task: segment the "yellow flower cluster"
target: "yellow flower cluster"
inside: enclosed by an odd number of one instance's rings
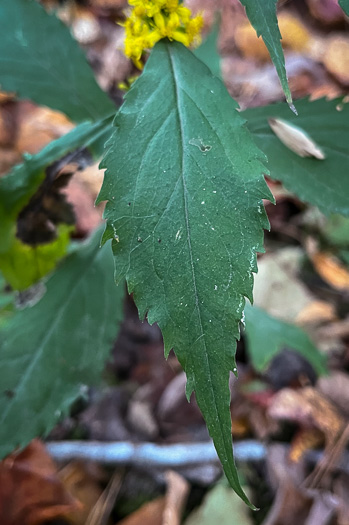
[[[125,55],[132,59],[135,65],[141,70],[143,66],[141,60],[142,54],[145,49],[150,49],[160,40],[164,38],[178,41],[186,46],[190,46],[193,42],[200,43],[200,31],[203,24],[203,20],[201,16],[191,17],[191,13],[189,9],[181,5],[179,0],[129,0],[129,3],[133,8],[124,25],[126,34],[125,41]]]

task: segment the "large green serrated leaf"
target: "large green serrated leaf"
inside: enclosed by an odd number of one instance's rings
[[[349,0],[339,0],[339,4],[347,16],[349,16]]]
[[[244,296],[252,297],[253,273],[256,269],[256,252],[263,249],[263,228],[269,227],[261,199],[270,197],[263,176],[262,154],[253,144],[233,101],[220,81],[188,50],[180,44],[161,41],[155,46],[143,73],[125,97],[125,102],[115,120],[116,131],[109,142],[109,148],[102,166],[108,168],[98,201],[108,200],[105,215],[108,220],[108,229],[104,238],[113,237],[117,282],[126,277],[129,290],[133,295],[142,318],[147,312],[149,323],[158,322],[163,333],[166,355],[173,347],[187,375],[187,397],[193,389],[229,481],[238,494],[247,501],[239,482],[233,458],[231,432],[229,374],[235,367],[235,338],[239,337],[239,324],[244,306]]]
[[[273,317],[263,310],[257,307],[246,304],[245,310],[246,320],[246,328],[247,346],[251,361],[254,367],[257,371],[264,371],[270,363],[270,362],[282,349],[286,347],[297,352],[308,360],[320,375],[326,373],[327,369],[325,363],[325,358],[319,351],[309,338],[307,334],[297,326],[289,324]]]
[[[34,0],[6,0],[0,2],[0,86],[2,90],[15,91],[20,98],[28,98],[39,104],[45,105],[63,112],[73,120],[78,122],[91,118],[95,120],[105,117],[113,111],[114,105],[105,93],[99,87],[81,49],[72,37],[68,28],[54,15],[49,15],[39,3]]]
[[[277,0],[240,0],[241,4],[245,7],[247,16],[250,22],[254,28],[258,37],[262,36],[264,42],[269,52],[271,58],[275,66],[280,82],[288,103],[293,111],[295,111],[292,101],[292,96],[288,84],[286,72],[284,55],[281,43],[281,36],[278,25],[276,10]]]
[[[47,291],[37,304],[16,313],[0,332],[0,457],[8,454],[15,446],[24,446],[35,436],[46,434],[69,408],[72,402],[79,397],[83,385],[98,381],[105,362],[117,333],[122,311],[123,286],[116,288],[113,282],[113,261],[109,246],[99,249],[100,231],[98,230],[91,240],[71,254],[46,283]]]
[[[333,212],[349,216],[349,179],[348,175],[349,167],[349,105],[338,99],[330,101],[321,99],[313,102],[307,100],[297,101],[298,117],[292,115],[283,104],[277,104],[264,107],[250,109],[243,112],[243,116],[248,120],[248,127],[253,134],[257,144],[267,155],[269,163],[270,177],[282,181],[286,188],[293,192],[301,199],[317,206],[326,214]],[[320,160],[313,158],[302,158],[285,146],[272,131],[268,123],[269,117],[278,118],[285,118],[307,132],[323,151],[325,155],[325,160]]]
[[[50,143],[37,154],[33,155],[27,155],[23,164],[18,165],[7,175],[0,179],[0,254],[8,251],[13,241],[15,233],[15,224],[18,214],[29,201],[32,196],[37,190],[45,175],[45,168],[65,155],[80,147],[91,147],[94,153],[101,154],[101,139],[106,139],[110,133],[111,123],[111,117],[96,123],[85,123],[81,124],[67,134]],[[98,145],[97,151],[94,151],[94,145]]]

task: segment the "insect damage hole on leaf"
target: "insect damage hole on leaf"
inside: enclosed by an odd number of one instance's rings
[[[199,148],[202,153],[207,152],[211,150],[212,148],[212,146],[208,144],[209,145],[205,145],[202,138],[193,138],[189,140],[189,144],[195,146]]]

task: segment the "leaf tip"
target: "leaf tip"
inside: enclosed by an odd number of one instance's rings
[[[298,112],[295,106],[292,101],[292,99],[291,99],[287,101],[290,109],[296,116],[298,116]]]

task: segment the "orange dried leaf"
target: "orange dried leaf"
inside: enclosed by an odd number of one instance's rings
[[[310,36],[304,25],[294,16],[283,11],[278,17],[279,26],[282,37],[282,44],[284,48],[288,48],[295,51],[302,51],[307,48],[310,40]],[[242,54],[246,57],[254,58],[258,60],[265,61],[270,59],[269,53],[262,39],[258,38],[254,28],[247,22],[236,27],[235,34],[235,43]]]
[[[314,428],[322,432],[328,445],[334,443],[344,425],[344,420],[332,403],[313,387],[307,387],[297,390],[286,388],[277,393],[274,397],[269,408],[269,413],[272,418],[292,421],[299,424],[300,427]]]
[[[163,514],[165,507],[165,499],[163,496],[141,506],[138,510],[134,512],[130,515],[122,520],[118,522],[118,525],[163,525]]]
[[[321,252],[318,252],[310,256],[316,270],[323,280],[329,284],[329,285],[338,290],[345,291],[349,291],[349,273],[345,266],[339,262],[336,258],[329,254]]]
[[[39,525],[51,520],[68,516],[72,512],[81,506],[65,489],[57,477],[56,468],[51,458],[47,453],[43,444],[38,440],[33,440],[23,451],[11,454],[0,463],[0,525]]]
[[[316,448],[322,444],[324,440],[323,432],[313,428],[302,428],[296,435],[292,441],[291,446],[289,453],[289,459],[294,462],[299,462],[302,458],[305,453],[310,449]]]
[[[323,58],[323,62],[327,70],[341,83],[345,85],[349,85],[349,39],[346,37],[340,34],[331,38],[327,43]]]

